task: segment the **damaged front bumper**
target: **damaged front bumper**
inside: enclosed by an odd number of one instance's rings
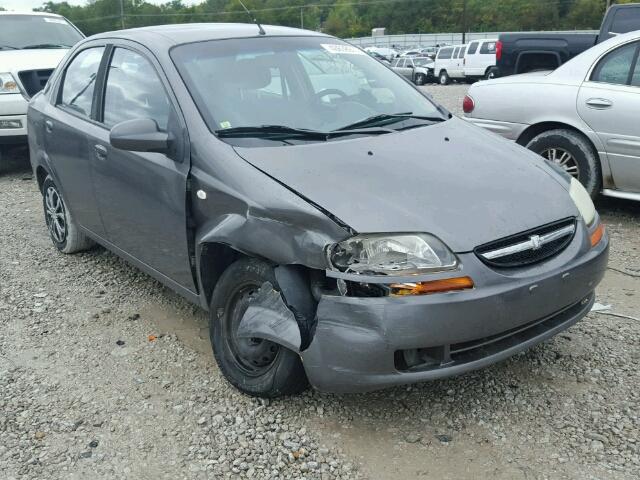
[[[330,392],[361,392],[436,379],[459,374],[495,363],[553,336],[572,325],[588,313],[594,300],[594,289],[604,275],[608,257],[608,238],[591,250],[586,246],[584,234],[578,233],[576,241],[558,256],[540,265],[518,272],[497,272],[482,264],[473,253],[460,255],[465,274],[471,276],[477,284],[474,290],[422,296],[366,298],[324,295],[318,304],[316,329],[311,344],[301,354],[309,381],[317,389]]]

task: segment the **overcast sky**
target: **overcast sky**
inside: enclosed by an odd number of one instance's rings
[[[0,6],[8,10],[30,10],[35,7],[40,7],[47,0],[0,0]],[[86,4],[86,0],[67,0],[69,4],[76,5],[81,5]],[[160,4],[165,3],[170,0],[145,0],[150,3]],[[200,3],[200,0],[192,0],[190,1],[185,1],[185,4]]]

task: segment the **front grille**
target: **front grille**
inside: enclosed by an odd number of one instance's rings
[[[593,298],[593,293],[583,299],[551,315],[494,335],[461,343],[436,346],[434,347],[395,351],[394,357],[396,370],[404,372],[425,371],[460,365],[480,360],[519,345],[540,336],[553,329],[571,321],[580,313]]]
[[[44,88],[54,69],[44,69],[42,70],[32,70],[19,72],[20,81],[29,97],[33,96]]]
[[[492,242],[477,247],[474,251],[479,258],[487,265],[500,268],[511,268],[525,266],[545,260],[559,253],[570,244],[575,234],[576,222],[575,218],[570,218],[555,222]]]

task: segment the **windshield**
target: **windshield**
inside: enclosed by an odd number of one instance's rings
[[[47,48],[67,48],[72,46],[83,38],[79,31],[64,19],[59,17],[28,15],[0,15],[0,49]]]
[[[447,113],[430,101],[395,73],[359,49],[333,38],[305,36],[301,37],[266,37],[243,39],[218,40],[182,45],[173,49],[171,55],[203,117],[212,132],[246,127],[279,126],[325,132],[334,131],[377,115],[404,113],[441,120],[448,118]],[[395,117],[392,121],[409,120]],[[421,125],[434,123],[422,121]]]

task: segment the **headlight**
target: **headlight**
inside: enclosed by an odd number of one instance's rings
[[[573,177],[572,176],[570,186],[569,193],[586,224],[589,226],[593,223],[596,215],[596,209],[590,196],[586,190],[578,180]]]
[[[447,246],[434,236],[427,234],[399,234],[395,235],[381,234],[371,234],[369,235],[359,235],[329,247],[327,251],[328,258],[331,269],[346,272],[361,274],[386,275],[411,275],[453,269],[457,267],[457,259]]]
[[[14,78],[11,73],[5,72],[7,73],[0,73],[0,94],[15,93],[20,93],[18,86]]]

